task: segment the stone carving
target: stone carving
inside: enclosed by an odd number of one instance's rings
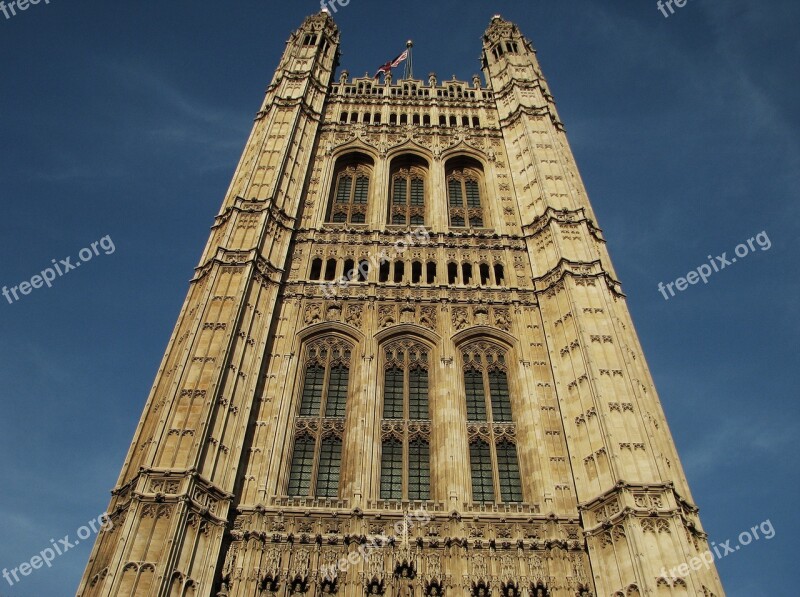
[[[466,308],[460,307],[455,307],[452,311],[452,323],[454,328],[459,331],[467,327],[468,323],[468,312]]]
[[[321,305],[316,303],[311,303],[306,306],[304,320],[306,325],[309,325],[321,322]]]
[[[378,312],[378,326],[382,329],[390,326],[396,324],[395,306],[380,306]]]
[[[363,308],[361,305],[354,304],[350,304],[347,308],[345,319],[346,323],[355,327],[360,327],[362,322]]]

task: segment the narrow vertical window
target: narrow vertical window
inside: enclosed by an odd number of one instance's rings
[[[505,282],[504,271],[504,267],[500,264],[494,264],[495,281],[498,286],[503,286]]]
[[[437,267],[435,262],[428,262],[426,266],[426,284],[435,284],[436,282]]]
[[[325,367],[318,364],[313,364],[306,369],[302,395],[302,399],[300,413],[301,416],[318,416],[322,401],[325,372]]]
[[[381,499],[386,500],[398,500],[402,499],[403,480],[403,443],[393,438],[383,442],[381,462],[381,480],[380,489]]]
[[[310,280],[319,280],[321,276],[322,266],[322,259],[316,258],[312,261],[310,274],[309,276]]]
[[[450,285],[454,285],[458,283],[458,267],[456,263],[448,263],[448,282]]]
[[[347,395],[349,372],[345,366],[341,365],[337,365],[331,368],[328,389],[328,393],[325,416],[330,418],[341,417],[345,417],[345,410]]]
[[[384,388],[384,404],[383,419],[403,419],[404,410],[403,406],[404,394],[404,370],[398,367],[393,367],[385,371]]]
[[[467,420],[470,421],[482,422],[487,420],[487,416],[482,372],[478,370],[469,370],[464,373],[466,395],[467,415]]]
[[[427,442],[422,439],[415,439],[409,443],[409,467],[408,494],[410,500],[415,500],[422,501],[430,499],[430,450]]]
[[[429,419],[428,399],[428,374],[426,370],[419,368],[414,368],[409,373],[409,419],[416,420],[425,420]]]
[[[335,437],[330,437],[322,440],[321,444],[315,496],[322,497],[337,497],[339,482],[341,463],[341,459],[342,441]]]
[[[505,372],[501,370],[492,370],[488,373],[492,410],[492,419],[496,422],[512,422],[512,416],[507,377]]]
[[[507,441],[501,441],[496,448],[497,452],[498,472],[499,481],[502,500],[505,502],[522,502],[523,500],[518,459],[516,446]]]
[[[380,499],[402,500],[430,500],[429,402],[428,349],[413,340],[398,340],[388,345],[384,350],[385,359],[384,380],[383,428],[385,432],[382,442]]]
[[[493,471],[490,447],[486,442],[480,440],[470,445],[470,463],[472,474],[472,482],[473,500],[476,502],[490,502],[494,501],[494,494]]]
[[[412,264],[412,283],[419,284],[422,280],[422,263],[415,260]]]
[[[488,264],[483,263],[479,266],[481,285],[485,286],[490,284],[490,268]]]
[[[307,436],[298,437],[295,442],[290,471],[290,480],[288,490],[288,496],[305,496],[309,495],[313,465],[315,458],[315,443],[314,439]]]

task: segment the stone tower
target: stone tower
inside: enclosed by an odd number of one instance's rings
[[[234,597],[308,595],[565,597],[569,596],[724,595],[714,565],[668,573],[708,547],[622,292],[534,50],[515,25],[495,16],[483,38],[482,81],[403,80],[333,77],[339,58],[339,30],[326,12],[308,18],[289,40],[200,261],[108,508],[114,528],[99,536],[77,595],[82,596]]]

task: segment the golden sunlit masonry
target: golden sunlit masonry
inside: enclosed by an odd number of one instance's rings
[[[83,597],[322,595],[565,597],[724,594],[713,563],[680,575],[682,565],[710,549],[621,290],[535,50],[514,24],[494,16],[482,39],[482,74],[469,81],[356,77],[337,71],[341,35],[330,13],[312,15],[291,35],[213,226],[111,499],[113,528],[99,536],[77,593]],[[426,523],[404,524],[420,513]]]

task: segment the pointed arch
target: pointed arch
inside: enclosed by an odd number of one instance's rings
[[[380,364],[382,379],[378,386],[382,389],[379,402],[381,415],[380,500],[399,500],[428,501],[431,494],[430,412],[429,393],[431,379],[432,347],[429,340],[410,334],[395,334],[384,334],[379,342]],[[414,326],[397,326],[409,328]]]
[[[474,158],[460,153],[445,161],[446,186],[450,226],[454,228],[487,228],[488,214],[486,207],[487,203],[487,190],[483,163]]]
[[[412,226],[425,226],[430,193],[430,162],[414,153],[404,152],[391,159],[390,164],[389,189],[387,223],[391,225]]]
[[[516,442],[516,420],[513,412],[509,379],[513,344],[500,341],[493,337],[496,333],[484,335],[473,329],[468,334],[463,333],[456,344],[462,373],[465,400],[467,435],[470,447],[470,464],[473,498],[477,502],[518,503],[524,501],[519,459]]]
[[[288,466],[287,495],[294,497],[338,497],[342,460],[343,432],[348,399],[353,393],[350,388],[352,381],[351,369],[356,345],[347,335],[333,332],[328,325],[328,329],[305,335],[301,340],[303,344],[300,359],[294,428],[294,441]]]
[[[339,224],[366,224],[368,206],[374,179],[373,173],[375,160],[367,154],[359,151],[354,151],[342,155],[336,159],[325,222]]]

